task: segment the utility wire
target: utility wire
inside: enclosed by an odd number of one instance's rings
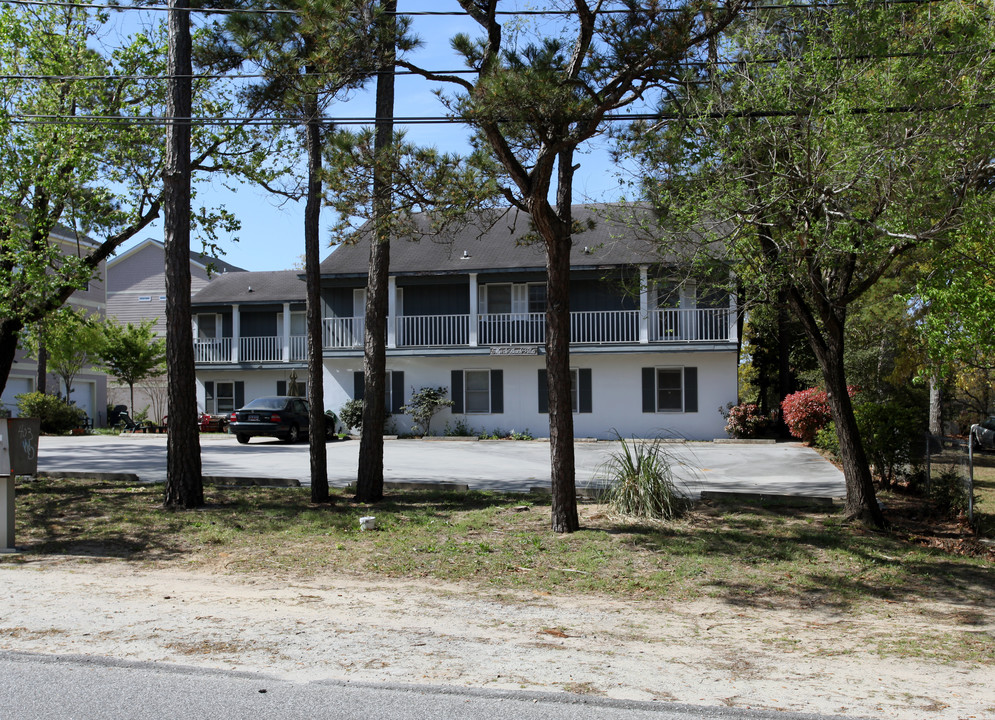
[[[85,9],[112,10],[124,11],[128,10],[166,12],[173,10],[192,13],[215,14],[283,14],[296,15],[301,13],[295,10],[268,8],[191,8],[172,8],[160,5],[116,5],[104,3],[88,3],[51,0],[1,0],[4,4],[27,6],[52,6]],[[745,9],[747,11],[760,10],[791,10],[842,9],[841,5],[836,2],[817,1],[809,3],[773,3],[754,5]],[[495,11],[495,16],[570,16],[578,14],[576,10],[516,10],[512,11]],[[470,17],[466,11],[396,11],[394,15],[407,17],[428,16],[443,16]],[[946,0],[869,0],[865,5],[898,5],[903,4],[924,5],[941,3]],[[621,9],[604,9],[598,11],[598,15],[639,13],[639,10]],[[683,13],[681,9],[662,8],[655,11],[664,14],[674,14]]]
[[[168,126],[175,123],[204,126],[224,126],[228,125],[290,127],[303,124],[307,120],[299,118],[220,117],[169,118],[165,117],[74,116],[11,114],[4,117],[13,124],[35,125],[90,126]],[[740,119],[794,117],[811,113],[807,107],[796,110],[767,110],[759,109],[688,114],[680,113],[631,113],[606,115],[602,119],[607,122],[655,121],[664,122],[692,119]],[[876,115],[948,112],[959,109],[989,110],[995,107],[995,101],[969,104],[888,106],[883,108],[859,107],[840,113],[829,111],[824,115]],[[393,117],[395,123],[410,125],[424,125],[428,124],[451,125],[460,124],[471,125],[478,121],[472,119],[440,116]],[[323,125],[374,125],[378,120],[374,117],[343,117],[339,118],[319,118]],[[529,122],[510,117],[493,119],[493,122],[512,124]],[[588,120],[579,116],[577,122]]]
[[[261,79],[274,77],[265,73],[222,73],[217,74],[169,75],[127,75],[117,74],[83,75],[15,74],[0,74],[0,80],[51,81],[115,81],[122,80],[145,81],[164,81],[172,79],[188,79],[199,80],[216,79],[220,80]],[[995,47],[959,50],[892,53],[876,55],[869,54],[830,56],[822,59],[835,62],[918,58],[951,57],[976,53],[994,53]],[[729,60],[685,62],[672,66],[677,69],[699,69],[711,66],[730,66],[776,64],[792,62],[794,57],[779,58],[747,58],[739,60]],[[459,70],[433,70],[424,72],[433,75],[472,75],[479,74],[479,70],[471,69]],[[305,72],[294,76],[298,78],[326,77],[336,75],[331,72]],[[396,69],[394,75],[422,77],[423,73],[411,70]]]

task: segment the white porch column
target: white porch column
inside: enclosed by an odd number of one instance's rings
[[[286,363],[290,361],[291,316],[290,303],[283,303],[283,327],[282,350],[282,360]]]
[[[397,297],[396,276],[389,276],[388,281],[388,307],[387,330],[387,347],[392,349],[397,347],[396,318],[396,301]]]
[[[468,338],[469,346],[474,347],[478,346],[478,273],[469,273],[469,290],[470,294],[469,301],[469,319]]]
[[[640,267],[640,278],[639,301],[640,305],[639,314],[639,340],[640,344],[648,344],[649,340],[649,294],[648,271],[648,267],[644,265]]]
[[[738,303],[736,294],[730,291],[729,298],[729,308],[730,312],[729,317],[729,341],[734,343],[738,342]]]
[[[239,363],[240,337],[240,313],[238,304],[232,304],[232,334],[231,357],[231,362],[235,363]]]

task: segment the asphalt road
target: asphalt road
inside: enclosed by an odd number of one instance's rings
[[[357,684],[332,681],[293,683],[260,675],[78,657],[64,657],[0,652],[0,716],[5,720],[62,720],[69,718],[108,720],[147,718],[209,718],[216,720],[353,719],[433,720],[513,718],[519,720],[825,720],[825,716],[702,707],[660,703],[618,701],[565,694],[547,694],[417,686]]]
[[[811,449],[797,443],[753,444],[690,443],[665,446],[674,455],[674,470],[692,493],[708,490],[834,497],[845,495],[842,473]],[[443,482],[464,483],[475,489],[526,491],[533,487],[549,485],[550,469],[549,444],[544,442],[500,441],[465,442],[461,441],[386,440],[384,454],[385,480],[403,482]],[[164,481],[166,469],[166,437],[162,435],[97,436],[41,437],[39,451],[39,471],[136,473],[143,481]],[[247,445],[239,445],[231,435],[201,435],[202,461],[204,475],[236,477],[297,479],[306,486],[310,482],[308,443],[292,445],[264,438],[254,439]],[[344,486],[354,481],[360,444],[356,439],[327,443],[329,482],[334,486]],[[598,469],[619,446],[617,442],[578,442],[575,449],[578,486],[592,481]]]

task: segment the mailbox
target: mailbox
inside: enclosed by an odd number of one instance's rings
[[[40,428],[40,420],[36,418],[0,418],[0,476],[7,475],[34,475],[37,471],[37,457]]]
[[[40,420],[36,418],[0,418],[0,552],[14,552],[14,514],[15,508],[14,475],[34,475],[37,471],[37,457],[40,428]]]

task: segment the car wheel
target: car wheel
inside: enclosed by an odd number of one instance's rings
[[[243,444],[247,444],[249,441],[249,435],[242,433],[237,433],[236,436],[238,443]]]
[[[292,444],[297,443],[300,439],[300,433],[299,429],[297,425],[291,425],[285,439],[287,443]]]

